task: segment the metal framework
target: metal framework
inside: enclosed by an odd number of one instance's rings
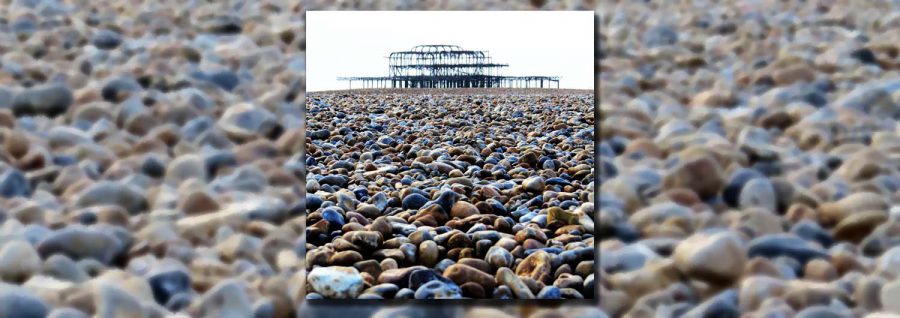
[[[347,81],[351,89],[353,81],[362,82],[363,88],[448,88],[493,87],[541,88],[551,88],[554,82],[559,89],[559,77],[551,76],[501,76],[501,68],[508,67],[508,64],[494,63],[487,51],[465,50],[455,45],[418,45],[407,51],[392,52],[387,58],[389,62],[389,77],[340,77],[337,79]]]

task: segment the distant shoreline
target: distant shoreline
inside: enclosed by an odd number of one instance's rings
[[[307,96],[332,94],[341,93],[368,94],[409,94],[413,95],[418,94],[482,94],[488,95],[517,93],[522,94],[544,94],[548,95],[565,94],[594,94],[594,90],[584,89],[564,89],[530,88],[375,88],[373,89],[354,89],[334,90],[307,92]]]

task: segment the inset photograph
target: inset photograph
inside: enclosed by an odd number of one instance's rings
[[[595,299],[594,208],[594,12],[564,12],[307,12],[306,153],[306,299]]]

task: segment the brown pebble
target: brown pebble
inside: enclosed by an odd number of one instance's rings
[[[454,264],[449,267],[443,272],[443,276],[447,277],[459,285],[460,285],[470,282],[476,283],[482,286],[486,291],[494,289],[495,281],[493,276],[475,268],[464,264]]]
[[[836,279],[839,276],[834,266],[828,261],[821,259],[815,259],[810,261],[805,265],[804,270],[804,278],[815,281],[829,282]]]
[[[545,284],[551,284],[553,277],[551,259],[550,254],[542,250],[538,250],[527,257],[516,267],[516,275],[520,276],[529,277]]]
[[[451,217],[463,219],[473,215],[478,215],[479,211],[477,207],[469,202],[463,201],[458,201],[452,206],[451,213]]]
[[[459,286],[462,291],[463,296],[475,299],[482,299],[486,297],[484,288],[480,285],[476,283],[472,282],[468,282]]]

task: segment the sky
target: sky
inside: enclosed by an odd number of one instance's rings
[[[594,89],[594,13],[590,11],[543,12],[539,11],[478,11],[474,12],[452,11],[308,11],[306,18],[306,61],[307,91],[347,89],[349,84],[336,78],[344,76],[389,76],[387,56],[392,52],[409,50],[416,45],[433,44],[446,44],[457,45],[467,50],[487,50],[495,63],[510,64],[501,70],[503,75],[514,76],[532,75],[537,76],[560,76],[560,88],[581,89]]]

